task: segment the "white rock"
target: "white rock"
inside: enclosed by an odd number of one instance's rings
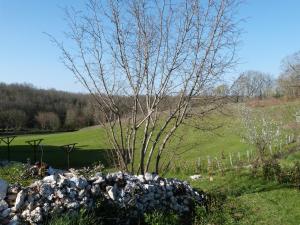
[[[31,210],[27,209],[23,211],[21,215],[22,218],[26,218],[30,216],[30,211]]]
[[[79,192],[78,196],[81,200],[85,195],[86,194],[84,189],[80,191]]]
[[[142,175],[138,175],[138,177],[137,177],[139,181],[143,183],[144,182],[145,182],[144,176]]]
[[[195,192],[189,184],[175,179],[167,179],[161,178],[157,175],[148,173],[144,175],[135,176],[121,172],[95,176],[88,180],[86,178],[76,175],[76,170],[72,173],[68,173],[64,175],[60,174],[53,176],[48,176],[18,193],[16,203],[13,211],[28,223],[35,224],[41,224],[46,216],[51,216],[51,212],[60,213],[69,211],[74,212],[81,207],[92,207],[96,196],[105,197],[112,200],[121,207],[127,208],[136,207],[132,213],[146,212],[147,210],[160,209],[168,210],[172,209],[179,213],[185,213],[190,209],[187,207],[189,204],[188,200],[193,199],[201,203],[202,199],[199,193]],[[7,206],[3,206],[3,210],[0,210],[0,217],[4,209]],[[10,217],[15,214],[10,213]]]
[[[50,207],[49,203],[44,203],[43,210],[45,213],[45,214],[49,214],[48,213],[50,209]]]
[[[63,174],[65,172],[63,170],[57,169],[54,168],[50,166],[47,171],[49,175]]]
[[[91,189],[91,193],[96,196],[98,196],[101,192],[99,184],[95,184],[97,185],[93,185]]]
[[[19,219],[17,215],[16,215],[10,220],[9,225],[19,225]]]
[[[112,188],[110,185],[107,192],[109,196],[112,200],[116,200],[116,188],[114,185]]]
[[[7,209],[8,207],[8,203],[7,205],[6,201],[2,200],[0,200],[0,212]]]
[[[145,176],[144,176],[146,181],[151,181],[155,178],[154,177],[152,174],[148,173],[146,173]]]
[[[40,207],[35,208],[32,212],[31,210],[30,217],[31,222],[38,223],[42,222],[43,221],[43,217],[42,210]]]
[[[78,206],[80,206],[78,202],[70,202],[72,203],[68,203],[67,206],[68,209],[76,209],[80,207]]]
[[[52,194],[53,194],[54,191],[50,184],[46,183],[45,183],[40,186],[40,190],[39,192],[42,197],[47,198]]]
[[[8,183],[4,180],[0,179],[0,200],[3,200],[6,196],[8,187]]]
[[[64,195],[62,191],[60,190],[59,189],[56,193],[57,197],[61,199],[64,198]]]
[[[47,176],[43,178],[43,182],[49,183],[53,183],[56,182],[56,176],[54,175],[49,175],[51,176]]]
[[[73,177],[69,180],[75,183],[76,187],[80,189],[84,189],[88,184],[86,179],[82,177]]]
[[[8,208],[4,210],[3,210],[1,214],[0,212],[1,217],[5,218],[10,214],[11,210],[12,209]]]
[[[57,182],[58,186],[61,187],[68,184],[68,182],[67,178],[60,174],[59,173],[59,178]]]
[[[189,177],[193,180],[197,180],[202,178],[202,176],[198,174],[195,175],[193,175]]]
[[[97,177],[97,179],[92,183],[95,184],[99,184],[105,182],[105,179],[102,177]]]
[[[20,209],[24,203],[25,198],[26,196],[26,192],[23,190],[22,190],[17,194],[17,198],[16,199],[14,208],[16,211]]]

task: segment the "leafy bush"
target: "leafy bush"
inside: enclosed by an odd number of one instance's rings
[[[299,161],[297,162],[296,163],[292,171],[292,180],[293,184],[295,184],[300,190],[300,163]]]
[[[80,175],[85,177],[89,177],[93,176],[97,173],[101,173],[103,171],[104,167],[104,165],[100,162],[96,162],[92,164],[92,166],[85,167],[71,171],[75,174]]]
[[[27,186],[31,184],[33,181],[33,179],[29,178],[24,179],[23,174],[24,176],[24,170],[25,172],[28,168],[29,167],[25,164],[17,163],[13,163],[3,167],[0,167],[0,178],[5,180],[9,183],[11,184],[15,184],[17,183],[23,186]]]
[[[282,175],[282,171],[280,166],[277,160],[273,159],[272,159],[265,161],[262,167],[263,171],[263,177],[268,180],[275,180],[279,181],[280,176]]]

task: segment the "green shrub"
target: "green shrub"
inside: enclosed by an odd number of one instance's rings
[[[25,178],[23,175],[25,170],[26,171],[28,167],[26,164],[16,163],[14,163],[3,167],[0,167],[0,178],[6,180],[8,183],[13,184],[17,183],[23,186],[27,186],[31,184],[34,180],[35,179],[29,178]]]
[[[297,161],[292,171],[292,174],[291,175],[293,184],[297,186],[300,190],[300,162],[298,161]]]
[[[277,182],[282,174],[282,171],[280,166],[277,160],[273,159],[271,159],[269,160],[264,162],[262,169],[263,169],[263,177],[267,180],[271,181],[272,180],[277,180]]]

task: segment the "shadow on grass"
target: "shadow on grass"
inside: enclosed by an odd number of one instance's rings
[[[70,167],[77,168],[85,166],[90,166],[95,163],[101,162],[105,167],[109,167],[109,159],[108,154],[111,149],[81,149],[86,146],[78,146],[74,151],[70,153]],[[42,156],[43,161],[52,166],[58,168],[67,168],[67,155],[65,151],[59,146],[44,145],[43,148],[43,158]],[[33,163],[34,159],[34,155],[33,150],[29,145],[12,145],[10,148],[11,161],[27,162],[28,157]],[[7,147],[2,145],[0,148],[0,160],[7,160]],[[41,159],[42,153],[39,148],[37,151],[37,158],[38,162]]]

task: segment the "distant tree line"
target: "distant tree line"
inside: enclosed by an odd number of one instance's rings
[[[95,102],[90,94],[71,93],[52,89],[48,90],[38,89],[29,84],[10,84],[0,83],[0,131],[29,130],[35,129],[51,131],[66,130],[72,130],[99,124],[99,121],[113,121],[114,119],[113,114],[106,112],[107,115],[112,115],[109,117],[105,116],[103,109],[100,110],[95,107]],[[130,96],[123,96],[115,95],[113,97],[115,102],[122,110],[122,112],[126,118],[130,117],[130,112],[131,108],[129,106],[132,99]],[[161,107],[161,111],[169,111],[173,103],[178,96],[168,96],[160,103]],[[146,110],[145,96],[141,96],[141,110]]]
[[[53,89],[47,90],[38,89],[28,84],[10,84],[0,83],[0,129],[3,130],[39,129],[48,130],[60,130],[75,129],[96,124],[96,117],[94,107],[90,100],[90,96],[86,94],[78,94],[59,91]]]
[[[260,99],[271,97],[280,98],[278,97],[296,98],[300,96],[300,51],[286,57],[282,60],[281,71],[277,78],[271,76],[270,74],[259,71],[253,70],[246,71],[240,74],[231,85],[226,83],[218,85],[213,90],[213,94],[221,96],[228,96],[232,98],[235,102],[239,102],[244,101],[255,98]]]

